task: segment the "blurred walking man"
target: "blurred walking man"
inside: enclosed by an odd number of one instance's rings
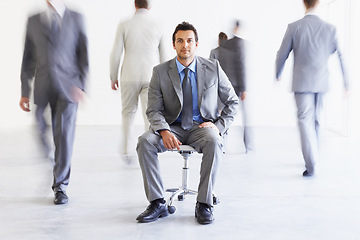
[[[69,183],[71,163],[71,159],[73,151],[76,118],[78,103],[82,96],[88,72],[88,62],[87,39],[85,30],[83,17],[78,13],[66,8],[62,0],[47,0],[48,7],[46,11],[35,15],[28,19],[24,51],[21,72],[21,93],[20,106],[25,112],[30,112],[29,102],[30,90],[30,82],[34,77],[34,102],[37,107],[36,111],[39,116],[43,115],[44,110],[48,104],[51,108],[52,126],[55,148],[55,154],[54,158],[55,162],[53,172],[54,176],[54,180],[52,188],[55,194],[54,204],[64,204],[68,202],[68,197],[66,194],[66,189]]]
[[[110,68],[111,88],[116,91],[120,86],[122,105],[122,124],[123,134],[121,151],[123,160],[128,164],[132,164],[136,162],[136,139],[134,136],[134,125],[135,117],[138,106],[138,102],[139,96],[141,101],[145,132],[150,127],[146,117],[147,97],[148,89],[153,67],[164,60],[164,49],[162,37],[162,31],[158,22],[153,19],[149,13],[150,5],[149,0],[135,0],[135,4],[136,12],[132,19],[119,23],[114,44],[110,59]],[[124,57],[121,69],[120,82],[119,87],[119,69],[121,58],[124,51]]]
[[[320,123],[320,116],[322,109],[324,94],[328,91],[329,85],[328,77],[329,74],[327,64],[330,55],[337,51],[343,75],[345,89],[348,89],[348,82],[345,71],[341,54],[338,47],[335,27],[317,17],[315,10],[320,0],[303,0],[306,8],[306,12],[305,17],[293,23],[289,24],[276,58],[276,77],[279,81],[286,60],[290,52],[294,51],[294,60],[292,89],[294,93],[297,107],[297,114],[301,140],[302,152],[305,163],[305,170],[302,175],[305,177],[313,176],[315,171],[314,166],[318,157],[318,143]]]

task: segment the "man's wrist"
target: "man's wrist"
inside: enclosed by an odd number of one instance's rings
[[[160,129],[162,130],[158,130],[158,133],[161,135],[166,131],[170,132],[169,131],[168,129]]]

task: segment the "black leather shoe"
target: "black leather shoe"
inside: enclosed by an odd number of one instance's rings
[[[213,222],[214,221],[213,214],[212,215],[213,208],[208,206],[207,204],[197,202],[195,210],[195,216],[197,219],[198,223],[203,224],[209,224]]]
[[[68,201],[68,197],[64,192],[60,191],[59,191],[55,193],[54,204],[58,205],[61,204],[66,204]]]
[[[306,169],[303,173],[303,177],[312,177],[313,175],[313,173],[309,173]]]
[[[139,215],[136,219],[138,222],[142,223],[146,223],[155,221],[159,218],[161,218],[165,217],[169,215],[168,210],[167,204],[166,203],[162,203],[158,201],[154,200],[156,201],[152,201],[145,211]]]

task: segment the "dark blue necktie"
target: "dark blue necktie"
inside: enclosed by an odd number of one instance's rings
[[[61,19],[60,15],[56,13],[52,13],[51,22],[51,32],[52,36],[55,36],[59,30],[60,28],[61,23]]]
[[[193,106],[192,93],[192,89],[190,81],[188,74],[190,69],[189,68],[185,68],[184,70],[185,76],[182,83],[183,97],[183,107],[181,115],[181,125],[184,130],[188,130],[192,127],[193,123]]]

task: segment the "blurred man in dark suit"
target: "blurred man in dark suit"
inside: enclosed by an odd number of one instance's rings
[[[53,171],[54,177],[52,188],[55,194],[54,204],[64,204],[68,202],[66,191],[69,182],[75,130],[76,116],[78,103],[82,96],[85,86],[88,70],[88,61],[87,38],[85,30],[83,17],[78,13],[66,8],[62,0],[47,0],[47,10],[30,17],[27,24],[25,44],[21,72],[21,93],[20,106],[24,111],[29,112],[31,86],[30,81],[34,79],[34,102],[37,107],[36,113],[40,118],[48,104],[51,108],[52,126],[55,149],[55,154],[54,158],[55,162]],[[47,127],[42,123],[42,127]]]

